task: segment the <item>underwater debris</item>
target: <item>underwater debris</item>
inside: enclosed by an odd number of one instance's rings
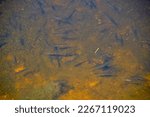
[[[96,54],[98,52],[99,48],[97,48],[94,53]]]

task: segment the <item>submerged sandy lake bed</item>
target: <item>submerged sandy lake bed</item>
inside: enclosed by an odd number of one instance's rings
[[[0,3],[0,99],[150,99],[150,0],[2,0]]]

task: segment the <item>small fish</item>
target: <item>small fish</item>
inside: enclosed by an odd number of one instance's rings
[[[101,77],[111,77],[115,75],[110,74],[102,74],[98,76]]]
[[[109,70],[113,67],[109,65],[106,65],[101,68],[103,71]]]
[[[37,0],[37,4],[39,5],[41,12],[44,16],[45,12],[45,8],[44,10],[45,6],[44,3],[45,5],[45,1],[43,0]]]
[[[61,59],[63,58],[57,57],[57,61],[58,67],[61,67]]]
[[[102,33],[104,33],[108,32],[108,29],[105,28],[99,31]]]
[[[75,56],[77,54],[49,54],[49,56],[54,57],[66,57]]]
[[[63,36],[67,36],[72,35],[74,34],[75,30],[66,30],[66,31],[54,33],[55,34]]]
[[[0,42],[0,48],[1,48],[8,43],[4,42]]]
[[[139,85],[145,84],[144,83],[148,80],[140,76],[133,76],[130,78],[125,80],[126,83]]]
[[[4,33],[6,34],[2,34],[1,33],[0,38],[6,38],[10,37],[10,34],[8,33]]]
[[[22,75],[25,77],[35,74],[34,73],[33,71],[32,71],[28,71]]]
[[[68,37],[64,36],[61,38],[66,41],[70,41],[77,40],[77,38],[72,37]]]
[[[55,18],[56,21],[57,19],[58,25],[65,24],[70,24],[71,25],[73,20],[72,19],[74,14],[76,10],[74,10],[69,16],[64,18],[56,17]]]
[[[121,12],[121,8],[118,7],[114,5],[109,1],[108,0],[104,0],[105,3],[115,12],[120,13]]]
[[[111,20],[111,22],[114,26],[118,26],[118,24],[110,15],[106,14],[103,15],[106,17],[110,22]]]
[[[132,31],[135,38],[138,39],[139,39],[139,32],[137,28],[133,27],[132,26]]]
[[[124,43],[124,41],[123,39],[120,35],[116,34],[115,34],[115,38],[117,43],[119,43],[122,47]]]
[[[57,5],[52,5],[51,7],[53,11],[57,11],[60,10],[59,6]]]
[[[7,0],[0,0],[0,4],[1,4]]]
[[[93,67],[97,70],[102,69],[108,66],[109,66],[110,63],[108,62],[103,63],[105,64],[97,64]]]
[[[83,61],[81,62],[80,62],[74,65],[74,67],[78,67],[82,65],[82,64],[86,62],[87,61]]]
[[[0,12],[0,16],[4,13]]]
[[[72,48],[73,47],[68,46],[62,47],[57,46],[53,48],[57,48],[57,50],[64,50]]]
[[[24,38],[20,38],[20,40],[19,40],[21,45],[24,46],[25,44],[25,39]]]
[[[84,6],[89,8],[92,9],[96,9],[97,8],[96,1],[97,0],[81,0],[81,2]]]
[[[104,63],[109,62],[109,64],[112,60],[112,57],[109,55],[104,55],[103,58]]]

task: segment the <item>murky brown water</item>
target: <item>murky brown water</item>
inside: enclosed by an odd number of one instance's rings
[[[0,99],[150,99],[150,36],[150,1],[148,0],[3,0],[0,3]]]

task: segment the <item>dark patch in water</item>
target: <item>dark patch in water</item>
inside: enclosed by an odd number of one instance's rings
[[[59,96],[63,95],[69,91],[70,90],[74,88],[70,86],[66,80],[57,80],[56,82],[55,80],[56,86],[57,86],[59,90],[58,93],[53,96],[53,99],[55,99],[59,98]]]

